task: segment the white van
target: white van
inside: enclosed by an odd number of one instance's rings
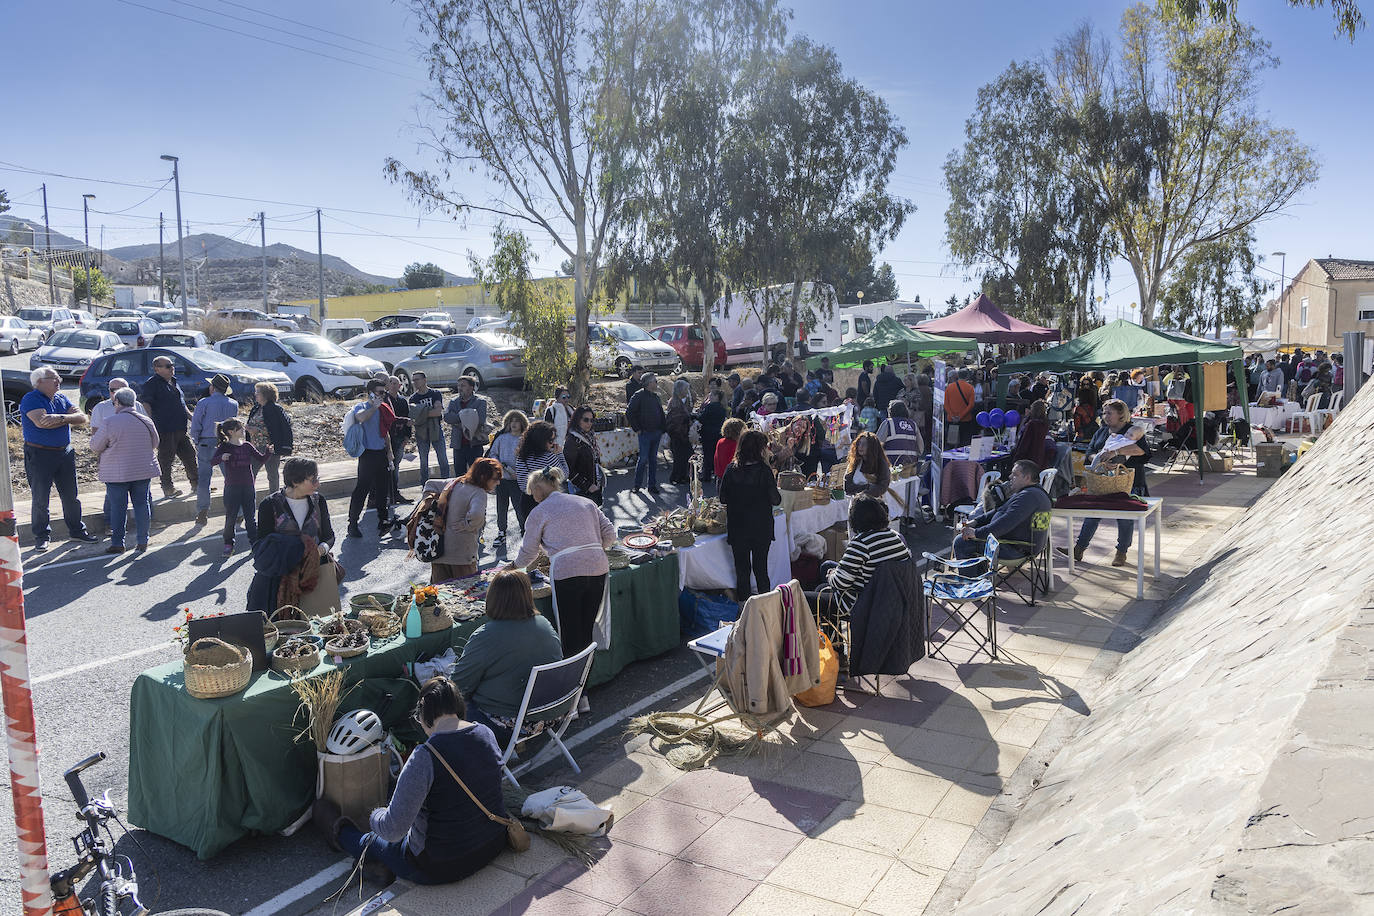
[[[808,349],[813,353],[829,352],[872,330],[878,322],[867,316],[850,313],[849,309],[844,309],[829,318],[823,318],[816,326],[812,328],[806,338]]]
[[[325,318],[320,333],[333,343],[340,344],[352,338],[369,332],[370,328],[368,322],[359,318]]]
[[[734,293],[728,303],[724,297],[716,301],[713,311],[713,324],[718,328],[726,346],[728,363],[731,367],[763,362],[764,350],[764,329],[750,303],[763,301],[760,297],[768,296],[784,309],[790,307],[793,284],[783,284],[749,292]],[[803,312],[809,309],[820,315],[826,302],[835,303],[834,289],[827,284],[806,282],[802,286],[800,305]],[[767,336],[768,351],[778,356],[785,350],[786,324],[784,320],[769,326]],[[799,320],[795,342],[802,353],[810,352],[805,323]]]

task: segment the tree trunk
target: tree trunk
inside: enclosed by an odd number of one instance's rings
[[[795,345],[799,320],[799,303],[803,281],[799,279],[794,280],[788,314],[788,321],[786,327],[786,359],[792,359],[794,355],[793,349]]]
[[[589,325],[588,286],[585,230],[580,224],[577,229],[577,252],[574,265],[574,306],[575,316],[574,347],[575,359],[570,388],[573,403],[578,405],[585,404],[590,393],[590,375],[588,337]]]
[[[703,382],[703,393],[709,392],[709,385],[713,375],[714,367],[714,342],[712,333],[713,325],[713,319],[712,310],[715,302],[714,285],[709,283],[705,286],[699,288],[698,294],[703,300],[699,314],[699,325],[703,338],[703,364],[702,368]]]

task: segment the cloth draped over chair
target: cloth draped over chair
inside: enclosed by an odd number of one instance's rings
[[[913,558],[889,560],[876,565],[869,581],[860,593],[850,614],[850,640],[849,672],[852,676],[905,674],[913,663],[925,657],[924,599],[920,573]]]

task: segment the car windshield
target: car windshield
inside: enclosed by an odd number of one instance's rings
[[[52,309],[38,308],[24,308],[19,311],[19,317],[27,321],[36,321],[41,322],[50,320],[52,316]]]
[[[308,358],[322,359],[346,358],[352,355],[324,338],[302,335],[300,336],[288,336],[279,338],[281,344],[296,355]]]
[[[247,368],[245,364],[238,360],[213,350],[198,350],[192,354],[185,354],[185,357],[199,369],[210,371],[216,371],[230,369],[239,370]]]
[[[643,330],[637,326],[629,324],[614,324],[606,326],[609,334],[619,340],[626,341],[648,341],[653,339]]]
[[[58,332],[49,339],[48,346],[95,350],[101,349],[103,344],[103,335],[89,332],[67,330]]]
[[[138,321],[130,320],[122,321],[110,321],[102,322],[98,327],[99,330],[106,331],[122,335],[131,335],[139,333],[140,329]]]
[[[420,321],[430,321],[447,322],[451,321],[451,317],[446,313],[427,313],[421,317]]]
[[[197,339],[194,334],[188,333],[158,333],[152,339],[153,345],[170,346],[195,346]]]

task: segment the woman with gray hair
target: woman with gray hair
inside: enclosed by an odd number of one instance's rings
[[[136,395],[131,387],[117,389],[111,397],[115,412],[106,419],[91,440],[91,448],[99,457],[99,479],[106,484],[108,521],[111,529],[111,546],[105,551],[113,555],[125,551],[126,517],[129,501],[133,503],[136,534],[136,552],[147,550],[150,529],[151,509],[149,496],[151,479],[160,475],[157,453],[159,438],[154,422],[136,409]]]
[[[689,485],[690,469],[689,462],[693,452],[690,440],[690,430],[692,419],[692,394],[690,384],[684,379],[679,379],[673,384],[672,395],[666,408],[666,430],[669,437],[672,460],[670,483],[681,485]]]

